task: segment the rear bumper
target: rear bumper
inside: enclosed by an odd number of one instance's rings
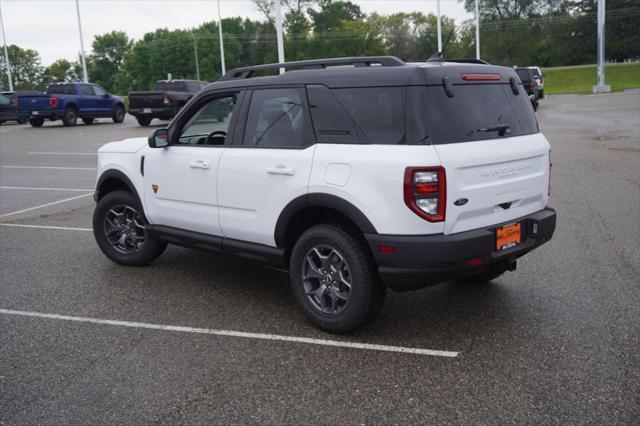
[[[150,112],[145,112],[145,108],[130,108],[128,112],[132,115],[136,117],[140,116],[144,117],[161,118],[170,118],[174,117],[177,113],[177,107],[164,107],[162,108],[150,108]]]
[[[442,234],[422,236],[364,234],[377,263],[380,275],[384,283],[390,288],[397,291],[405,291],[418,289],[470,275],[478,274],[493,268],[509,268],[515,260],[551,239],[556,226],[556,213],[554,209],[546,208],[538,212],[503,224],[499,224],[486,228],[449,235]],[[521,244],[503,251],[496,251],[496,229],[504,225],[516,222],[521,223]],[[381,245],[395,247],[395,254],[381,254],[378,248]],[[480,263],[471,267],[469,262],[472,258],[477,262],[480,257]]]

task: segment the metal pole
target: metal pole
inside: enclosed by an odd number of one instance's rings
[[[605,13],[606,9],[605,0],[598,0],[597,15],[597,63],[598,61],[597,70],[597,84],[593,88],[593,93],[607,93],[611,91],[610,86],[605,84],[605,40],[606,36],[605,31]]]
[[[475,21],[476,27],[475,31],[476,45],[476,59],[480,59],[480,42],[479,23],[480,19],[479,18],[479,4],[478,6],[479,1],[475,0]]]
[[[1,3],[0,5],[0,28],[2,33],[4,52],[5,62],[7,69],[8,82],[9,86],[9,91],[13,92],[13,84],[12,80],[11,67],[9,59],[7,46],[6,37],[4,29],[4,25],[2,15]]]
[[[437,6],[437,30],[438,52],[442,52],[442,42],[441,23],[440,2],[440,0],[436,0]]]
[[[277,37],[278,63],[285,63],[284,49],[283,40],[283,23],[281,3],[280,0],[275,0],[275,5],[276,11],[275,22]],[[284,73],[285,69],[280,67],[280,74]]]
[[[85,83],[88,83],[88,78],[86,62],[85,55],[83,39],[81,21],[79,5],[79,0],[76,0],[76,5],[78,25],[79,31],[81,51],[80,52],[83,71],[83,79]]]
[[[194,47],[194,51],[196,70],[196,80],[200,80],[199,60],[198,58],[197,39],[195,35],[196,34],[192,34]]]
[[[217,5],[218,9],[219,31],[219,39],[220,49],[221,63],[222,74],[223,76],[226,72],[225,61],[224,50],[223,39],[222,24],[221,17],[220,4],[220,0],[218,0]]]

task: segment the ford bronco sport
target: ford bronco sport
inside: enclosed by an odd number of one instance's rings
[[[406,63],[395,57],[359,57],[293,62],[234,69],[201,91],[180,111],[167,129],[158,129],[147,139],[138,138],[110,143],[100,148],[93,228],[97,243],[108,258],[122,265],[146,265],[158,257],[169,243],[248,259],[289,271],[293,294],[304,315],[323,331],[346,333],[372,320],[382,308],[387,288],[399,291],[413,290],[451,280],[465,279],[485,283],[516,267],[517,259],[552,238],[557,214],[548,206],[550,175],[550,145],[540,132],[525,89],[513,69],[484,64],[447,62]],[[273,76],[280,67],[287,71]]]

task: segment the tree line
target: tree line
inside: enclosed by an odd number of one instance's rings
[[[363,13],[357,4],[341,0],[281,0],[284,7],[285,54],[288,61],[329,57],[375,55],[395,55],[407,61],[423,61],[437,51],[436,15],[417,12],[400,12],[388,15]],[[597,0],[480,0],[480,41],[482,58],[492,63],[509,66],[517,65],[561,66],[594,63],[596,56],[596,20]],[[124,94],[131,90],[149,90],[157,79],[165,79],[169,72],[173,78],[195,79],[198,73],[201,80],[214,81],[220,77],[221,70],[217,21],[212,21],[188,30],[156,29],[135,42],[123,32],[115,31],[94,37],[92,51],[87,57],[89,79],[111,92]],[[276,33],[274,25],[274,0],[254,0],[264,19],[257,21],[238,17],[222,19],[226,68],[277,62]],[[640,4],[635,0],[607,0],[606,59],[615,62],[640,59]],[[38,51],[9,45],[9,55],[16,90],[42,89],[50,82],[81,80],[82,75],[80,61],[58,60],[46,67],[42,66]],[[449,38],[444,57],[469,58],[475,57],[475,24],[473,20],[457,23],[448,16],[441,17],[443,39]],[[1,65],[0,87],[7,91],[5,61]],[[462,0],[469,13],[475,9],[474,0]]]

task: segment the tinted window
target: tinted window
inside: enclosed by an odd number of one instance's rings
[[[220,145],[224,144],[229,127],[236,101],[235,95],[231,95],[214,99],[205,104],[191,119],[184,127],[182,131],[178,142],[181,144],[192,145]]]
[[[107,94],[107,92],[101,87],[96,85],[92,85],[93,91],[96,96],[103,96]]]
[[[94,92],[91,86],[86,85],[82,85],[80,88],[83,95],[94,96]]]
[[[405,127],[405,116],[402,87],[374,87],[368,88],[333,89],[333,91],[338,97],[348,112],[366,136],[370,143],[379,144],[397,144],[406,142]]]
[[[162,91],[176,91],[187,92],[186,82],[180,81],[169,81],[171,82],[163,81],[159,81],[155,83],[155,90]]]
[[[9,105],[11,104],[11,100],[7,97],[3,95],[0,95],[0,105]]]
[[[509,126],[502,137],[516,136],[537,133],[538,128],[534,113],[525,91],[521,89],[518,95],[513,94],[510,85],[504,84],[469,84],[465,85],[455,85],[453,89],[454,97],[448,97],[442,86],[431,86],[427,88],[427,107],[429,115],[430,142],[438,144],[462,142],[498,138],[500,131],[487,129],[503,126]]]
[[[311,142],[307,130],[306,118],[304,112],[303,98],[301,89],[291,88],[289,89],[273,89],[257,90],[253,92],[247,119],[243,143],[247,146],[256,147],[279,147],[283,148],[308,146]]]
[[[312,121],[317,141],[323,143],[360,143],[362,142],[357,133],[352,121],[346,111],[332,93],[326,86],[318,85],[309,85],[307,88]]]
[[[47,94],[66,94],[75,95],[76,93],[75,89],[74,89],[73,85],[63,84],[56,84],[54,85],[49,85],[47,89]]]

